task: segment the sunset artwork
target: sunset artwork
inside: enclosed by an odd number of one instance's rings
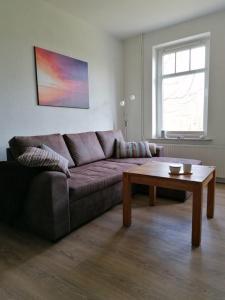
[[[34,47],[36,64],[37,87],[38,99],[39,105],[48,106],[70,107],[77,108],[89,108],[89,99],[88,76],[88,63],[83,61],[59,54],[51,51],[36,47]]]

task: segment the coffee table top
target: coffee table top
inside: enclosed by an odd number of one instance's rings
[[[129,169],[125,172],[123,173],[130,175],[135,175],[148,176],[157,178],[161,178],[173,180],[178,180],[185,181],[202,183],[206,180],[208,176],[210,176],[215,169],[215,167],[214,166],[192,165],[192,174],[184,175],[173,175],[169,174],[169,167],[172,163],[160,162],[155,162],[153,161],[140,166],[136,166]]]

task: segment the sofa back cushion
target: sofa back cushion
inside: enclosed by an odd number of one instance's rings
[[[71,155],[73,159],[77,166],[79,166],[100,160],[105,159],[105,156],[100,144],[95,133],[96,132],[85,132],[87,133],[72,134],[68,134],[64,135],[64,138]]]
[[[37,147],[41,145],[41,144],[45,144],[46,145],[65,158],[69,161],[69,167],[73,167],[75,166],[65,142],[61,134],[50,134],[52,135],[32,136],[17,136],[13,138],[9,141],[9,143],[13,156],[15,159],[19,156],[25,151],[27,147]]]
[[[98,138],[104,152],[106,158],[110,158],[110,157],[114,156],[116,148],[116,140],[120,141],[124,141],[123,135],[121,131],[122,130],[112,130],[108,131],[100,131],[96,132]]]

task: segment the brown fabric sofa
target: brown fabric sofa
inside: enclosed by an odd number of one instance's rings
[[[123,171],[127,170],[135,164],[142,164],[151,160],[157,160],[172,161],[175,159],[169,158],[163,158],[163,147],[157,147],[156,156],[151,158],[129,159],[116,159],[113,157],[116,139],[122,140],[123,138],[121,131],[103,131],[99,132],[89,132],[77,134],[67,134],[63,136],[59,134],[29,137],[15,137],[9,141],[10,149],[7,156],[14,159],[23,152],[27,146],[37,146],[44,143],[51,148],[68,159],[71,173],[71,178],[68,179],[65,174],[59,172],[47,171],[22,167],[16,162],[6,162],[0,163],[0,179],[2,183],[0,192],[4,199],[1,203],[1,211],[0,218],[10,221],[20,218],[22,222],[33,231],[46,238],[54,241],[59,239],[78,227],[103,213],[115,205],[121,202],[122,178]],[[157,192],[162,196],[168,196],[168,191],[160,189]],[[181,192],[177,198],[184,200],[187,195],[185,192]],[[173,191],[170,196],[176,195],[177,191]],[[198,160],[191,163],[198,164]]]

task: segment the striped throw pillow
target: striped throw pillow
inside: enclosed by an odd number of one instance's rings
[[[156,144],[154,143],[149,143],[148,141],[149,148],[152,156],[155,156],[157,153],[156,148]]]
[[[28,167],[33,167],[44,168],[51,171],[56,171],[65,173],[68,178],[70,177],[70,172],[68,168],[68,160],[50,148],[44,145],[40,146],[46,150],[40,148],[34,147],[27,147],[24,153],[17,158],[17,161],[21,164]]]
[[[116,144],[116,157],[119,158],[148,158],[152,157],[149,146],[150,145],[146,142],[130,142],[118,141],[117,139]]]

